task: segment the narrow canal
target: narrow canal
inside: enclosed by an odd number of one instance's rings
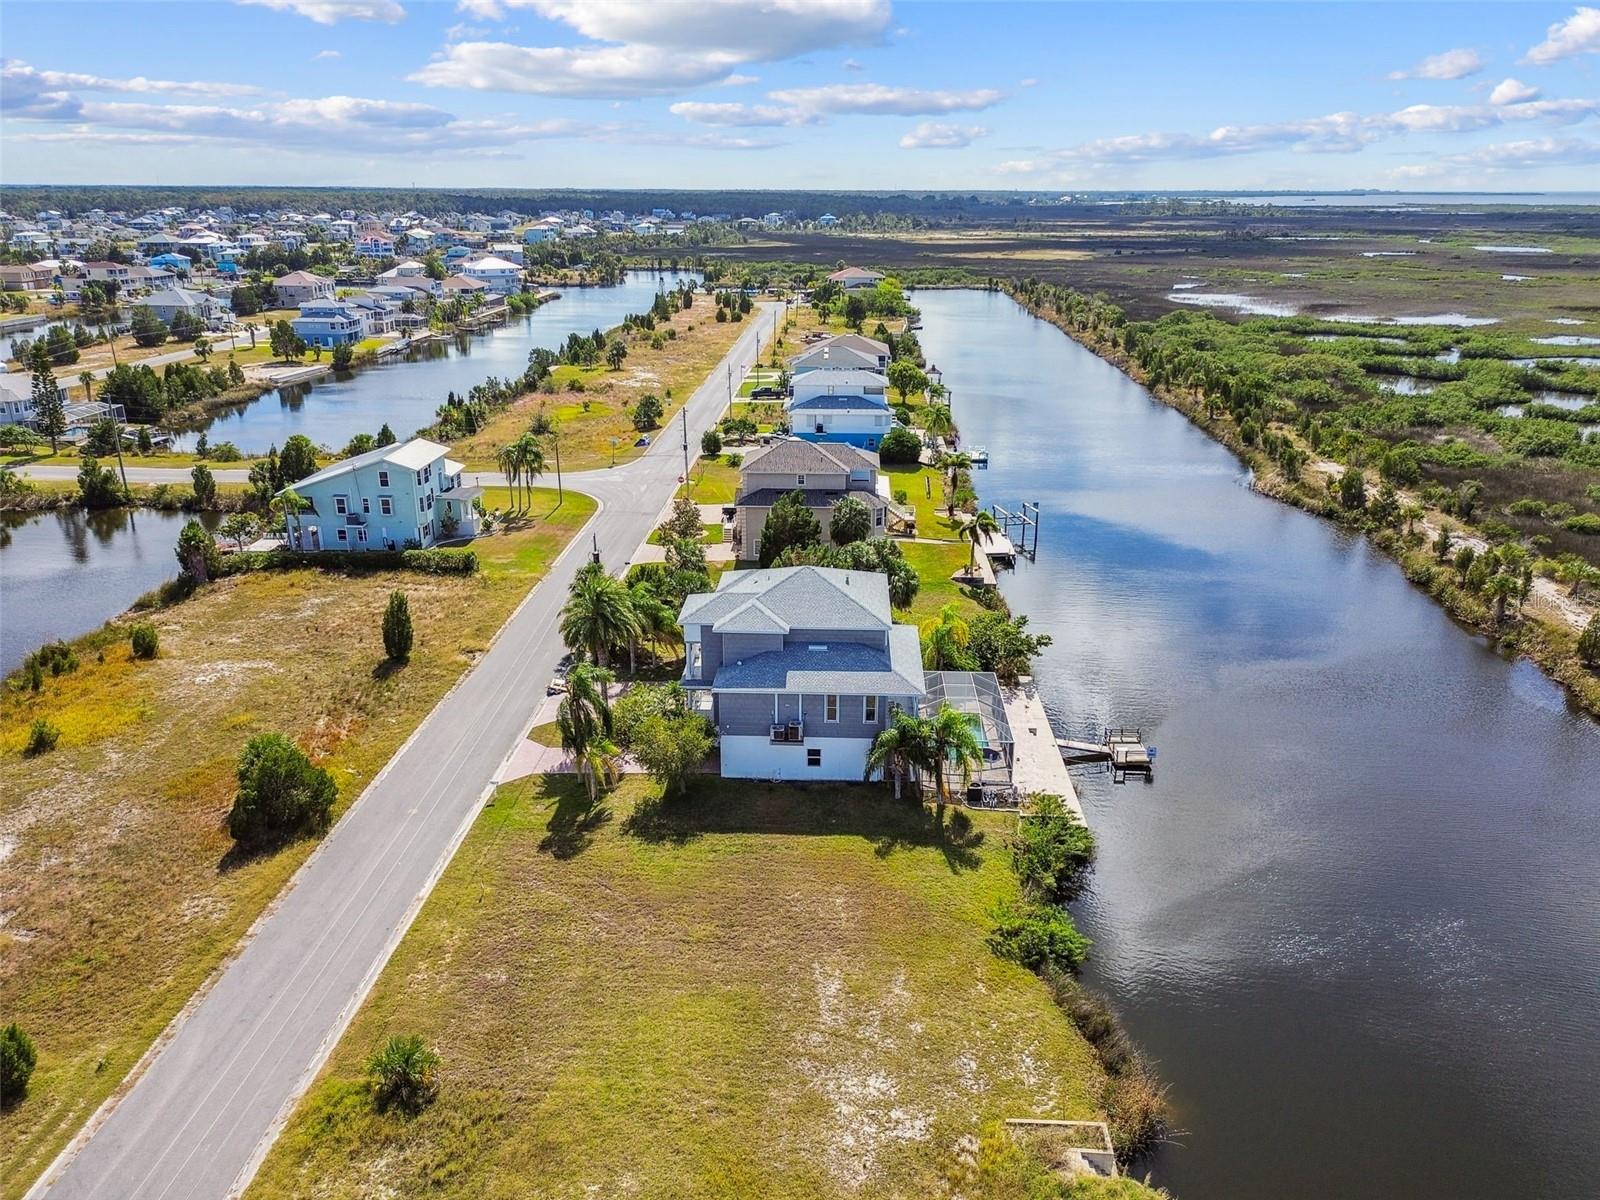
[[[429,421],[450,390],[463,393],[490,376],[520,376],[534,347],[557,348],[571,334],[613,327],[629,314],[647,310],[656,291],[699,276],[686,273],[630,271],[620,286],[569,289],[557,300],[486,334],[459,338],[429,346],[422,361],[388,363],[265,396],[210,424],[210,441],[232,440],[244,450],[262,452],[297,432],[337,451],[357,432],[375,432],[386,420],[402,439]],[[126,609],[140,595],[178,573],[173,548],[184,517],[148,511],[87,514],[75,511],[0,515],[0,659],[0,673],[8,673],[44,641],[82,635]]]
[[[625,316],[648,310],[658,290],[675,288],[685,280],[699,281],[693,273],[632,271],[616,286],[569,288],[558,299],[480,335],[461,335],[419,346],[411,352],[362,369],[272,391],[237,409],[219,414],[203,428],[212,444],[229,440],[247,453],[265,453],[271,445],[282,446],[290,435],[304,434],[317,444],[338,451],[357,433],[375,433],[386,421],[401,439],[433,421],[435,411],[451,390],[461,395],[491,376],[514,379],[526,369],[528,352],[537,347],[557,349],[572,332],[586,333],[619,325]],[[191,448],[199,430],[179,438],[181,448]]]
[[[1569,708],[1560,690],[1529,664],[1506,661],[1459,627],[1363,541],[1252,492],[1237,460],[1126,377],[999,293],[922,290],[923,347],[948,384],[966,443],[988,446],[993,465],[976,479],[985,502],[1043,504],[1042,551],[1002,581],[1010,605],[1055,639],[1036,668],[1058,730],[1083,735],[1109,723],[1141,726],[1158,749],[1158,776],[1149,786],[1086,773],[1079,785],[1100,850],[1091,893],[1075,909],[1094,946],[1086,981],[1106,993],[1170,1084],[1179,1141],[1142,1166],[1183,1200],[1321,1200],[1366,1195],[1570,1199],[1595,1195],[1600,1151],[1600,727]]]

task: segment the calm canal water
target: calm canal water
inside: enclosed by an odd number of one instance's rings
[[[38,646],[58,638],[71,638],[90,631],[178,572],[174,548],[188,514],[147,510],[109,510],[88,512],[74,508],[37,513],[0,513],[0,674],[10,673]],[[214,526],[217,518],[207,513],[202,519]]]
[[[619,286],[566,289],[558,300],[481,335],[465,335],[417,347],[407,358],[399,357],[340,376],[329,375],[302,385],[279,389],[217,417],[204,428],[210,442],[231,441],[246,453],[265,453],[272,444],[281,447],[290,435],[304,434],[318,444],[338,451],[358,432],[376,433],[385,421],[401,439],[432,422],[436,410],[451,390],[462,395],[489,377],[515,378],[526,368],[528,352],[537,347],[557,349],[573,331],[585,333],[618,325],[626,315],[648,310],[656,292],[700,277],[690,273],[630,271]],[[179,446],[191,448],[199,430],[180,437]]]
[[[1535,667],[1503,660],[1407,583],[1392,562],[1321,521],[1255,494],[1233,457],[1126,377],[998,293],[922,291],[923,349],[943,371],[967,442],[988,446],[994,465],[977,479],[984,501],[1043,503],[1042,552],[1002,582],[1011,605],[1056,639],[1037,667],[1057,729],[1085,735],[1106,723],[1140,725],[1159,750],[1155,783],[1115,785],[1103,774],[1084,774],[1079,786],[1101,850],[1090,895],[1074,907],[1095,943],[1087,981],[1107,994],[1169,1083],[1182,1141],[1143,1166],[1182,1200],[1265,1200],[1397,1196],[1592,1198],[1600,1178],[1600,734]]]
[[[231,440],[246,451],[262,451],[298,432],[321,444],[340,449],[356,432],[375,432],[386,420],[402,438],[428,422],[451,389],[463,393],[493,374],[505,378],[521,374],[532,348],[560,346],[570,333],[613,327],[629,314],[647,310],[656,291],[699,276],[686,273],[629,272],[623,285],[606,288],[573,288],[528,316],[487,333],[430,346],[423,361],[390,363],[361,370],[337,380],[330,377],[287,394],[272,393],[212,423],[208,430],[211,441]],[[85,634],[127,608],[140,595],[177,574],[174,546],[183,515],[142,511],[86,514],[63,512],[0,515],[0,673],[9,672],[43,642]]]

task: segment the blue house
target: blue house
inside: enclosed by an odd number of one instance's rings
[[[820,394],[789,404],[788,411],[793,436],[812,442],[843,443],[875,452],[883,438],[898,422],[885,398],[859,395]]]
[[[179,274],[188,274],[192,268],[193,262],[190,257],[177,253],[169,252],[154,256],[149,261],[148,265],[153,268],[163,268]]]
[[[362,313],[356,306],[330,297],[301,303],[299,310],[300,315],[290,322],[293,330],[307,345],[328,348],[360,342],[365,335],[366,322]]]

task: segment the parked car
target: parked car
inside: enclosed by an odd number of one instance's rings
[[[635,447],[647,447],[651,445],[651,437],[647,434],[643,434],[638,438],[634,444]]]
[[[767,386],[761,386],[753,389],[750,395],[750,400],[767,400],[779,398],[779,392],[775,387]]]
[[[570,652],[558,662],[553,676],[547,687],[547,695],[556,695],[565,693],[568,688],[568,677],[574,662],[574,656]]]

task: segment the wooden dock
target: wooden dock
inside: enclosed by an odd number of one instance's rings
[[[1003,689],[1002,697],[1013,740],[1012,784],[1021,796],[1046,793],[1059,795],[1067,807],[1082,820],[1084,814],[1078,796],[1042,702],[1031,677],[1021,677],[1017,687]]]
[[[1107,728],[1099,742],[1056,739],[1060,755],[1065,763],[1109,762],[1115,771],[1148,773],[1153,771],[1155,749],[1145,744],[1140,730],[1123,728]]]

